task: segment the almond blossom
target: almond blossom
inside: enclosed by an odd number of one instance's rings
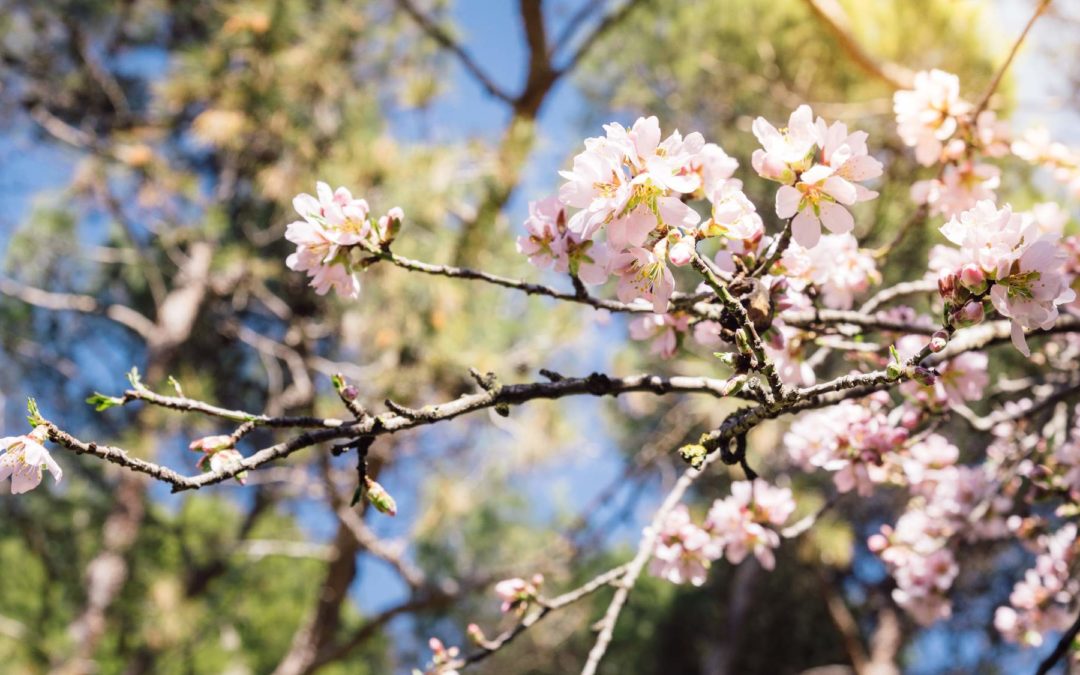
[[[912,186],[910,192],[913,201],[918,204],[925,204],[930,207],[930,214],[951,217],[961,212],[972,208],[981,200],[996,200],[995,190],[1000,186],[1000,169],[989,164],[964,161],[956,164],[950,164],[945,167],[940,178],[917,181]]]
[[[294,210],[304,219],[289,224],[285,235],[286,239],[297,246],[297,250],[287,258],[286,263],[291,270],[307,272],[317,293],[322,296],[334,288],[341,297],[354,298],[359,296],[360,286],[351,261],[351,249],[361,245],[382,245],[391,242],[404,215],[400,207],[394,207],[373,226],[368,203],[363,199],[355,199],[347,188],[342,187],[332,190],[326,183],[317,182],[317,197],[307,194],[297,195],[293,201]]]
[[[27,435],[0,438],[0,481],[11,478],[11,494],[22,494],[34,489],[42,482],[44,470],[48,470],[57,484],[62,480],[63,470],[43,445],[47,435],[46,427],[38,425]]]
[[[616,123],[605,125],[606,136],[586,139],[586,150],[575,157],[572,170],[559,172],[566,180],[559,192],[559,199],[567,206],[579,209],[568,221],[569,229],[584,239],[591,239],[603,227],[619,221],[632,213],[643,220],[651,216],[652,229],[658,225],[695,225],[701,218],[680,199],[681,195],[694,193],[701,186],[701,175],[694,171],[694,162],[705,144],[700,134],[693,133],[684,138],[676,131],[662,141],[657,117],[640,118],[628,129]],[[632,245],[641,246],[644,241]]]
[[[704,584],[711,561],[720,558],[720,550],[713,538],[704,530],[693,523],[685,505],[680,504],[670,511],[656,535],[656,542],[650,566],[650,573],[676,584],[680,584],[688,581],[696,587]]]
[[[783,183],[776,195],[776,213],[782,219],[792,219],[791,227],[794,240],[805,248],[813,248],[820,238],[822,225],[835,233],[850,232],[854,226],[854,219],[845,207],[874,198],[878,195],[857,182],[878,177],[883,172],[881,163],[869,155],[864,132],[848,133],[846,125],[838,122],[830,125],[820,118],[813,122],[810,107],[803,105],[791,115],[788,128],[783,134],[761,117],[754,121],[753,131],[765,149],[755,151],[752,164],[761,176]],[[821,149],[815,163],[814,148]]]
[[[795,510],[795,504],[790,489],[773,487],[760,478],[753,481],[735,481],[731,487],[731,497],[714,502],[707,516],[704,527],[715,539],[717,545],[721,547],[726,558],[731,564],[738,564],[752,552],[765,569],[771,570],[776,566],[773,550],[779,546],[780,535],[775,528],[784,524]]]
[[[1007,267],[1000,265],[996,282],[990,292],[990,297],[998,313],[1012,320],[1011,338],[1014,345],[1024,356],[1031,356],[1024,331],[1037,328],[1048,329],[1054,325],[1059,314],[1058,306],[1069,303],[1077,298],[1061,269],[1067,258],[1067,253],[1053,243],[1043,239],[1035,242]]]
[[[811,284],[821,292],[822,303],[827,307],[837,309],[851,309],[855,296],[864,292],[873,284],[880,282],[881,277],[872,254],[858,247],[856,239],[849,233],[823,236],[818,245],[812,248],[805,248],[794,242],[784,253],[781,261],[788,279],[800,292]]]
[[[1023,579],[1017,582],[1009,597],[1010,605],[999,607],[995,612],[994,625],[1008,640],[1035,647],[1042,645],[1047,634],[1065,631],[1075,619],[1075,603],[1080,594],[1080,580],[1075,578],[1072,569],[1080,555],[1077,537],[1077,524],[1069,523],[1051,535],[1045,535],[1038,538],[1036,545],[1039,550],[1034,567],[1026,571]]]
[[[688,331],[690,326],[691,316],[683,312],[674,312],[665,314],[652,314],[638,317],[632,320],[629,325],[629,333],[631,338],[635,340],[652,340],[650,351],[664,359],[668,359],[674,356],[676,352],[680,335],[684,334]]]
[[[675,289],[675,280],[665,261],[666,250],[659,256],[655,250],[643,248],[630,248],[612,258],[612,271],[619,276],[617,296],[621,302],[631,302],[639,297],[651,303],[655,312],[659,314],[666,313],[670,298]],[[667,245],[661,246],[657,245],[656,249],[665,249]]]
[[[574,274],[587,284],[593,285],[603,283],[609,276],[607,266],[610,260],[607,248],[602,242],[584,240],[567,228],[565,210],[559,199],[553,196],[542,200],[531,202],[529,206],[529,216],[524,223],[528,234],[517,238],[517,250],[528,257],[530,263],[542,269],[553,269],[558,272]]]
[[[897,91],[894,95],[894,110],[896,117],[898,134],[907,146],[915,148],[916,161],[925,166],[933,165],[941,159],[944,141],[950,139],[957,130],[959,118],[970,114],[972,106],[960,98],[960,85],[958,76],[937,69],[919,72],[914,76],[914,89]]]

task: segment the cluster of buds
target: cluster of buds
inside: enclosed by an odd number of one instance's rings
[[[544,579],[543,575],[538,573],[529,580],[514,578],[503,580],[497,583],[494,590],[502,602],[501,609],[503,613],[514,611],[519,614],[523,614],[531,604],[537,601],[539,596],[539,590],[543,583]]]
[[[413,675],[458,675],[458,671],[452,664],[457,660],[460,655],[460,650],[457,646],[446,647],[442,641],[437,638],[433,637],[429,639],[428,644],[433,654],[431,667],[423,673],[417,670],[413,669]]]
[[[228,435],[214,435],[197,439],[189,444],[189,450],[204,453],[197,463],[198,468],[204,471],[208,470],[216,472],[223,471],[228,471],[239,467],[243,457],[239,451],[235,449],[235,441],[233,437]],[[242,470],[233,477],[241,484],[245,484],[247,472]]]

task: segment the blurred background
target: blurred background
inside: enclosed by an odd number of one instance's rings
[[[543,279],[513,248],[529,203],[558,189],[557,173],[604,122],[658,114],[663,130],[700,131],[734,157],[770,232],[772,187],[747,175],[755,115],[778,122],[800,103],[870,133],[871,149],[887,162],[881,197],[858,217],[860,242],[870,246],[888,241],[913,208],[907,190],[922,174],[896,136],[891,107],[894,68],[942,68],[960,75],[965,97],[977,100],[1035,7],[1031,0],[701,0],[697,2],[548,0],[433,2],[429,0],[0,0],[0,323],[3,436],[25,432],[25,397],[36,397],[44,414],[76,434],[194,474],[191,439],[232,430],[204,419],[134,405],[98,413],[83,402],[92,392],[119,393],[134,365],[157,390],[173,375],[188,395],[232,408],[278,413],[344,416],[329,376],[343,372],[373,407],[388,397],[414,408],[474,390],[468,368],[497,372],[504,382],[535,380],[538,370],[720,374],[707,349],[662,362],[627,337],[625,319],[460,281],[426,278],[378,265],[364,273],[358,302],[319,297],[284,266],[292,197],[321,179],[365,197],[377,214],[401,204],[408,218],[394,250],[411,257]],[[316,447],[251,476],[247,488],[230,483],[179,495],[105,463],[56,451],[67,476],[21,498],[0,497],[0,671],[7,673],[394,673],[425,666],[429,635],[460,645],[472,620],[490,635],[509,625],[490,589],[496,579],[542,572],[553,595],[628,557],[665,488],[682,468],[671,450],[716,425],[730,409],[712,399],[643,396],[529,403],[505,418],[484,413],[377,441],[372,467],[400,505],[397,518],[342,507],[356,480],[352,461]],[[1018,551],[980,550],[965,564],[952,620],[921,630],[892,608],[886,573],[863,543],[903,503],[889,492],[840,502],[808,535],[781,548],[776,572],[719,564],[702,590],[643,578],[618,626],[604,673],[844,673],[868,662],[910,673],[1028,671],[1041,655],[1001,643],[990,621],[1028,560]],[[1059,0],[1036,26],[994,101],[1018,129],[1045,123],[1057,140],[1077,144],[1078,6]],[[551,618],[475,669],[483,673],[576,673],[608,596],[601,594]],[[1056,185],[1018,165],[1006,172],[1001,197],[1021,207],[1058,196]],[[934,229],[911,235],[884,274],[886,283],[921,275]],[[828,497],[828,476],[793,480],[801,514],[813,511]],[[777,423],[751,441],[759,471],[782,463]],[[722,469],[701,483],[690,503],[705,504],[727,491]],[[264,429],[244,440],[245,454],[274,441]]]

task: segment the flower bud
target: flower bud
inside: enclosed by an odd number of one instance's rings
[[[733,352],[715,352],[714,355],[722,364],[729,367],[733,367],[737,361],[738,355]]]
[[[368,502],[382,513],[392,516],[396,515],[397,510],[395,501],[391,495],[377,482],[367,476],[365,487],[365,495]]]
[[[740,353],[747,354],[751,352],[751,348],[749,338],[746,329],[742,329],[735,332],[735,336],[736,340],[735,341],[737,349]]]
[[[954,298],[956,294],[958,280],[956,275],[952,273],[944,273],[938,279],[938,289],[941,297],[947,300]]]
[[[948,343],[949,336],[947,332],[943,330],[937,330],[931,337],[929,345],[930,351],[934,353],[938,353],[944,350]]]
[[[877,553],[884,551],[889,546],[888,539],[883,534],[877,533],[868,538],[867,544],[870,551]]]
[[[934,370],[921,366],[914,366],[906,370],[906,375],[924,386],[931,386],[936,382],[937,374]]]
[[[982,302],[969,302],[953,313],[954,322],[961,327],[965,327],[975,325],[982,322],[985,317],[985,311]]]
[[[470,623],[467,628],[467,635],[474,644],[481,645],[486,641],[486,637],[480,627],[475,623]]]
[[[214,435],[198,439],[190,443],[189,449],[197,452],[212,453],[233,447],[233,440],[231,436],[227,435]]]
[[[893,361],[886,366],[886,375],[889,380],[898,380],[903,373],[903,366],[899,362]]]
[[[721,391],[721,396],[728,396],[740,392],[748,380],[747,375],[736,375],[728,380]]]
[[[676,266],[685,266],[691,261],[693,249],[692,239],[688,238],[682,238],[668,247],[668,258],[671,263]]]
[[[986,275],[982,269],[977,265],[970,263],[963,266],[960,271],[959,279],[962,285],[972,293],[977,295],[985,292],[987,285]]]

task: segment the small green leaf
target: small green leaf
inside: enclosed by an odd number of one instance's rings
[[[123,405],[124,401],[122,398],[109,396],[103,394],[99,392],[94,392],[94,394],[86,399],[86,402],[94,407],[96,411],[100,412],[116,406]]]
[[[184,397],[183,389],[179,381],[173,376],[169,375],[168,379],[168,383],[173,387],[178,397]]]
[[[44,421],[40,414],[38,406],[35,399],[32,397],[27,398],[27,405],[28,415],[27,419],[31,426],[36,427]]]
[[[127,376],[130,383],[133,388],[138,389],[142,389],[143,385],[141,381],[140,374],[137,367],[132,367]]]

